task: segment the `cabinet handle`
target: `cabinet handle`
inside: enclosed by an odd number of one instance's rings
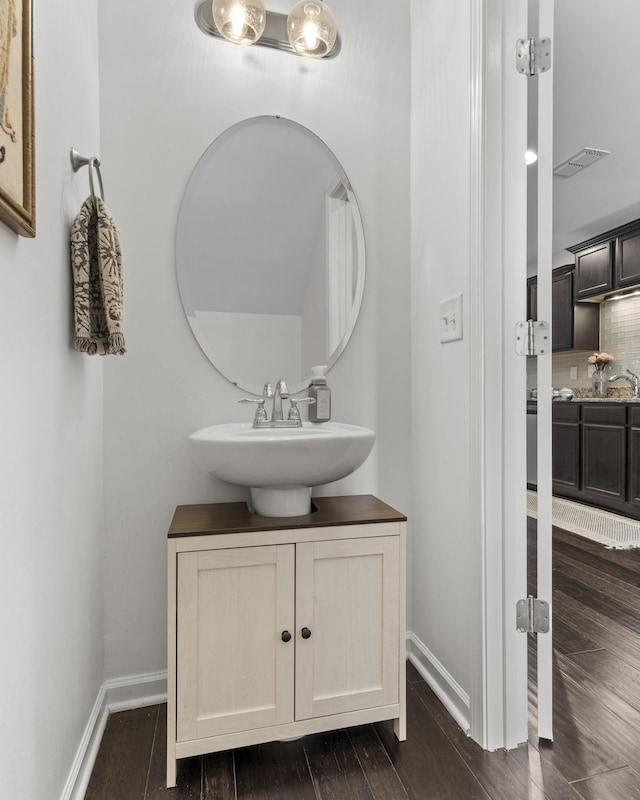
[[[286,630],[282,632],[281,637],[282,641],[286,643],[290,641],[292,637],[289,631]]]
[[[305,627],[301,629],[301,635],[303,639],[309,639],[311,636],[311,632],[309,628]]]

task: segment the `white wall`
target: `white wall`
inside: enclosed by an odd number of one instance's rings
[[[446,679],[457,683],[463,693],[471,694],[469,603],[475,608],[479,599],[470,595],[471,554],[478,548],[472,540],[474,526],[470,518],[471,486],[470,422],[472,405],[478,399],[469,383],[471,335],[469,330],[470,282],[470,178],[471,124],[470,4],[435,0],[429,3],[411,2],[412,34],[412,214],[413,478],[412,489],[417,500],[413,506],[413,632],[443,669]],[[441,345],[439,331],[439,301],[463,293],[463,340]]]
[[[102,448],[102,363],[72,350],[71,273],[69,259],[69,225],[88,189],[87,174],[73,176],[68,155],[72,144],[89,155],[99,151],[97,33],[97,0],[59,0],[54,3],[34,3],[37,239],[22,239],[0,224],[0,263],[3,283],[0,295],[0,362],[2,369],[0,448],[0,527],[3,569],[0,584],[0,628],[3,637],[0,664],[0,768],[2,797],[24,800],[49,800],[60,796],[103,677],[102,541],[103,537]]]
[[[336,0],[333,5],[344,41],[341,56],[326,62],[307,61],[263,48],[242,48],[204,36],[193,22],[194,3],[112,0],[100,3],[101,151],[108,204],[122,231],[125,276],[127,356],[105,364],[105,481],[108,529],[105,566],[106,678],[156,671],[165,667],[165,535],[176,504],[245,499],[245,491],[213,481],[199,472],[187,450],[187,434],[204,425],[251,418],[235,401],[242,396],[211,367],[193,338],[180,304],[174,269],[174,232],[180,200],[192,168],[208,144],[227,127],[246,117],[278,113],[311,128],[333,151],[352,181],[363,217],[367,247],[367,281],[360,321],[346,351],[329,374],[335,419],[373,427],[379,435],[374,453],[356,474],[325,491],[339,494],[369,492],[409,513],[409,87],[409,34],[408,3],[379,0]],[[287,12],[290,2],[269,2],[269,10]],[[259,375],[256,382],[280,377]]]

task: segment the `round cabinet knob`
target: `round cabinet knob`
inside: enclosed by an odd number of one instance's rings
[[[301,629],[301,635],[303,639],[309,639],[311,636],[311,632],[309,628],[305,627]]]
[[[281,637],[283,642],[288,643],[291,639],[292,637],[289,631],[286,630],[282,632]]]

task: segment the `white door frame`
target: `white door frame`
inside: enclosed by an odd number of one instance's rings
[[[475,622],[472,646],[472,681],[471,736],[487,749],[512,748],[527,740],[527,637],[515,630],[516,601],[526,596],[526,358],[515,354],[515,323],[526,318],[526,152],[527,84],[515,67],[515,40],[527,35],[527,0],[485,0],[471,4],[472,96],[471,254],[471,329],[477,332],[471,379],[477,393],[474,446],[478,448],[476,491],[473,500],[478,528],[478,561],[481,565],[481,602]]]
[[[550,629],[548,634],[539,635],[537,641],[537,733],[540,738],[553,740],[553,662],[552,633],[553,612],[552,591],[552,406],[552,354],[548,352],[537,359],[538,410],[537,435],[537,596],[549,603]],[[539,318],[552,323],[553,197],[553,70],[538,76],[538,199],[537,218],[538,238],[537,257],[538,261],[537,304]],[[554,0],[539,0],[539,36],[554,39]]]

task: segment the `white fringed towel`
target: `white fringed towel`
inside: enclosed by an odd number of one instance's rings
[[[126,350],[123,329],[123,290],[122,257],[119,232],[108,210],[100,197],[89,196],[85,201],[71,227],[71,260],[73,275],[74,299],[75,349],[90,355],[124,354]]]

